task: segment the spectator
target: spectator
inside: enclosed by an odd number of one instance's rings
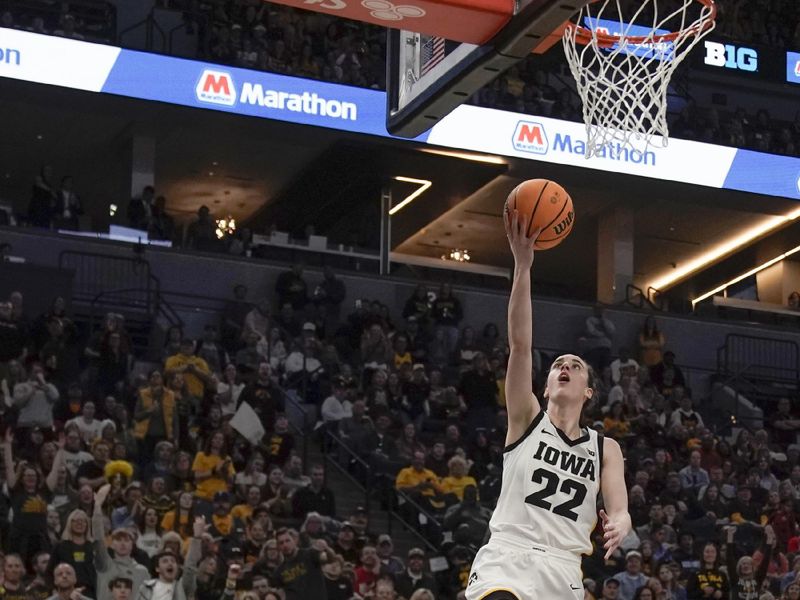
[[[130,228],[147,231],[151,220],[155,193],[153,186],[148,185],[143,188],[139,197],[134,197],[129,201],[127,209],[127,223]]]
[[[22,580],[25,573],[25,567],[19,554],[7,554],[5,558],[3,566],[3,582],[2,586],[4,599],[9,600],[25,599],[28,597]]]
[[[600,600],[617,600],[619,596],[620,581],[615,577],[609,577],[604,581],[601,593]]]
[[[463,317],[463,310],[459,299],[452,295],[452,287],[448,284],[441,284],[438,296],[433,304],[431,312],[434,324],[439,329],[443,330],[445,334],[446,346],[448,354],[452,354],[456,349],[459,336],[459,331],[458,326]]]
[[[662,361],[651,368],[651,379],[656,388],[661,394],[666,395],[670,394],[675,387],[685,387],[685,379],[681,370],[675,363],[675,354],[671,351],[664,352]]]
[[[46,229],[50,228],[54,217],[57,199],[57,193],[54,184],[52,183],[53,173],[53,168],[49,165],[43,165],[33,185],[31,198],[28,209],[28,217],[29,221],[32,226]]]
[[[0,302],[0,363],[5,363],[17,359],[21,359],[26,350],[26,333],[22,324],[13,318],[13,305],[9,302]]]
[[[39,363],[34,363],[31,367],[28,381],[14,386],[13,395],[15,404],[20,410],[16,427],[23,428],[39,427],[43,429],[50,429],[53,425],[53,406],[60,396],[56,387],[51,383],[47,382],[43,366]]]
[[[199,342],[196,352],[197,356],[205,361],[210,372],[215,373],[221,373],[223,369],[229,362],[227,351],[219,343],[217,326],[212,323],[205,324],[203,338]]]
[[[95,414],[95,406],[94,402],[86,401],[83,406],[81,415],[68,421],[65,425],[66,428],[73,424],[79,431],[83,442],[90,446],[100,435],[104,423],[94,418]]]
[[[61,29],[57,29],[53,31],[53,35],[79,40],[83,40],[85,39],[83,35],[77,32],[76,28],[77,28],[76,18],[71,14],[64,14],[61,19]]]
[[[21,463],[15,468],[13,454],[14,435],[12,429],[6,429],[3,447],[3,457],[5,469],[6,491],[13,514],[9,529],[9,545],[20,554],[24,562],[28,562],[35,554],[50,547],[47,536],[47,503],[45,499],[47,491],[42,484],[38,471],[31,464]]]
[[[341,306],[346,294],[346,290],[344,282],[338,278],[331,267],[326,265],[323,269],[323,280],[315,289],[313,296],[314,302],[321,306],[325,306],[326,314],[337,323],[340,316]]]
[[[354,573],[355,589],[362,597],[374,592],[378,578],[383,575],[388,573],[378,557],[376,548],[371,545],[366,545],[361,549],[360,560],[360,565],[355,569]]]
[[[148,386],[140,389],[134,415],[134,434],[140,445],[140,457],[145,461],[152,458],[155,446],[161,440],[173,440],[177,438],[176,431],[178,424],[176,412],[176,399],[173,391],[164,387],[162,375],[157,369],[150,373]]]
[[[427,328],[430,322],[432,309],[426,286],[418,283],[412,295],[406,302],[403,309],[402,316],[408,321],[412,318],[414,323],[420,324],[423,330]]]
[[[775,536],[771,526],[766,526],[764,530],[765,539],[760,563],[756,571],[753,558],[744,555],[737,562],[734,543],[735,527],[726,527],[726,546],[727,570],[729,577],[732,597],[744,600],[757,600],[767,575],[767,571],[776,542]]]
[[[216,252],[220,245],[216,232],[216,224],[207,206],[203,205],[198,210],[197,215],[197,219],[190,223],[186,230],[185,246],[192,249],[205,252]]]
[[[109,554],[105,540],[103,514],[103,507],[111,490],[111,484],[106,484],[95,493],[94,513],[92,519],[92,528],[96,535],[95,546],[95,566],[97,573],[97,600],[114,600],[112,592],[112,583],[120,577],[127,577],[131,582],[132,593],[137,594],[142,583],[149,578],[149,573],[146,567],[136,562],[131,556],[134,546],[132,535],[128,529],[124,528],[113,530],[111,534],[111,544],[114,554],[113,559]]]
[[[800,292],[794,290],[788,297],[787,303],[787,307],[792,310],[800,310]]]
[[[693,409],[693,402],[691,397],[681,388],[679,391],[680,395],[679,406],[672,414],[670,420],[670,425],[673,427],[677,426],[692,427],[703,427],[703,420],[701,415]]]
[[[299,549],[297,543],[297,531],[283,528],[276,532],[276,537],[280,551],[283,556],[283,561],[276,571],[276,578],[281,583],[286,595],[286,600],[305,600],[309,598],[326,598],[326,587],[322,573],[321,566],[334,559],[333,553],[324,540],[318,540],[311,549]]]
[[[334,559],[322,566],[322,571],[325,578],[325,585],[327,596],[327,600],[349,600],[353,595],[353,585],[351,579],[343,573],[344,561],[340,556],[335,555]]]
[[[432,503],[442,492],[438,477],[431,471],[425,468],[425,452],[417,451],[414,455],[410,466],[400,470],[396,477],[395,486],[397,490],[407,495],[421,506],[430,512],[435,511]]]
[[[282,272],[278,277],[276,282],[275,289],[278,299],[278,305],[283,306],[286,304],[290,304],[294,310],[300,310],[305,306],[308,301],[308,288],[307,284],[303,278],[303,265],[300,263],[295,263],[290,270]]]
[[[459,391],[467,408],[467,420],[473,429],[484,425],[489,422],[493,422],[498,407],[497,402],[498,389],[495,377],[489,370],[489,363],[484,353],[476,353],[472,362],[472,368],[464,373],[459,384]]]
[[[284,402],[279,390],[271,378],[271,368],[268,362],[262,360],[258,366],[255,380],[244,387],[240,395],[240,403],[247,402],[259,416],[263,427],[268,432],[272,432],[275,427],[276,415],[284,410]]]
[[[175,242],[175,223],[173,218],[166,212],[166,198],[162,195],[158,195],[152,203],[151,214],[147,230],[149,239]]]
[[[626,554],[625,563],[625,570],[613,576],[619,582],[619,596],[620,600],[633,600],[637,590],[645,585],[648,580],[647,576],[642,573],[642,554],[635,550],[631,550]]]
[[[689,464],[679,472],[682,487],[696,494],[703,487],[708,485],[710,480],[708,472],[701,467],[702,456],[700,451],[696,450],[691,452]]]
[[[640,361],[642,365],[648,368],[652,368],[662,362],[662,353],[665,342],[664,334],[658,329],[656,321],[654,317],[650,315],[645,320],[642,328],[639,334],[638,340],[640,349]]]
[[[284,485],[290,495],[292,495],[297,491],[310,485],[311,481],[309,477],[303,474],[303,467],[302,458],[295,454],[291,454],[285,463],[284,468]]]
[[[728,598],[729,594],[729,580],[725,573],[719,569],[717,548],[714,544],[709,542],[704,546],[702,554],[701,568],[689,576],[687,586],[687,596],[689,600],[709,598],[717,600]]]
[[[793,414],[790,398],[779,398],[777,405],[777,410],[768,417],[772,433],[773,442],[782,446],[786,446],[797,443],[797,434],[800,429],[800,419]]]
[[[89,516],[82,510],[76,509],[68,516],[60,541],[52,548],[49,571],[54,571],[56,567],[64,563],[70,565],[74,570],[78,585],[86,590],[89,597],[95,598],[95,586],[97,577],[94,564],[94,547],[89,528]]]
[[[78,582],[75,569],[70,563],[60,563],[53,570],[53,580],[54,594],[47,600],[93,600],[81,593],[82,588],[76,588]]]
[[[400,574],[396,578],[397,591],[403,598],[411,598],[417,590],[426,589],[434,592],[438,589],[438,585],[432,575],[424,570],[425,558],[425,552],[419,548],[413,548],[408,552],[407,559],[407,568]]]
[[[233,324],[232,327],[241,327],[242,335],[242,339],[245,340],[251,335],[256,335],[257,341],[267,337],[270,326],[270,311],[268,299],[262,299],[258,304],[245,314],[242,325]]]
[[[332,394],[324,400],[320,409],[320,413],[323,423],[327,426],[330,431],[336,431],[342,419],[352,416],[352,405],[347,396],[347,382],[341,377],[335,377],[332,383]]]
[[[178,354],[168,357],[165,362],[165,374],[168,376],[178,373],[182,374],[189,394],[196,398],[203,398],[206,388],[211,386],[211,371],[206,361],[202,358],[195,355],[195,344],[190,338],[184,338],[181,342]]]
[[[461,502],[464,498],[464,491],[469,486],[474,486],[477,490],[477,483],[473,477],[467,475],[468,468],[466,460],[458,455],[454,455],[448,462],[449,474],[441,480],[441,485],[442,493],[446,495],[452,495],[448,503]]]
[[[463,499],[460,503],[451,506],[445,513],[443,520],[443,526],[446,531],[454,532],[462,529],[467,540],[472,544],[477,545],[482,542],[492,512],[479,504],[477,487],[471,485],[465,487]]]
[[[584,337],[584,358],[600,373],[610,362],[611,350],[616,331],[615,324],[604,315],[604,307],[598,303],[594,308],[594,314],[586,319]],[[621,600],[630,600],[628,597]]]
[[[216,493],[227,491],[229,484],[233,482],[235,470],[225,448],[225,435],[219,431],[209,435],[204,449],[196,454],[192,467],[197,483],[196,496],[204,500],[212,500]]]
[[[324,516],[331,517],[336,517],[336,512],[335,497],[333,492],[325,486],[325,471],[323,466],[318,464],[311,467],[310,472],[310,484],[297,490],[292,497],[293,514],[297,519],[311,512],[316,512]]]
[[[405,566],[402,560],[397,556],[393,555],[394,548],[391,536],[387,534],[382,534],[378,536],[376,549],[378,556],[386,571],[396,577],[405,571]]]
[[[153,562],[156,578],[145,581],[141,586],[139,596],[140,600],[158,600],[164,597],[169,597],[175,600],[187,600],[193,597],[196,588],[197,572],[197,565],[201,556],[201,544],[200,539],[205,531],[206,524],[202,517],[197,517],[193,527],[193,534],[188,550],[182,575],[179,577],[178,557],[170,551],[164,551],[157,554],[153,557]]]
[[[612,381],[616,384],[620,383],[623,376],[631,379],[635,379],[639,369],[639,365],[630,355],[629,349],[624,347],[619,349],[619,357],[611,362]]]
[[[73,190],[73,176],[62,177],[60,186],[56,193],[53,215],[56,229],[79,230],[79,217],[84,214],[79,196]]]

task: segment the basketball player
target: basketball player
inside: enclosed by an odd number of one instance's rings
[[[478,553],[473,564],[466,593],[467,600],[530,600],[583,599],[581,555],[593,552],[590,537],[597,520],[596,496],[602,492],[605,509],[600,511],[604,533],[606,557],[610,556],[630,530],[622,452],[618,444],[594,431],[580,429],[580,417],[584,403],[592,397],[592,373],[585,360],[570,354],[557,357],[548,374],[544,396],[547,400],[547,410],[542,410],[532,388],[532,315],[530,271],[534,260],[533,244],[539,231],[526,238],[528,219],[516,211],[505,214],[505,225],[515,264],[508,319],[509,341],[511,350],[506,377],[508,423],[501,493],[490,522],[491,539]]]

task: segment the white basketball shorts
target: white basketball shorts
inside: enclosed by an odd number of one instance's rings
[[[583,600],[584,596],[580,558],[572,553],[542,545],[527,542],[519,538],[495,533],[487,545],[480,549],[473,563],[466,592],[467,600],[488,600],[493,592],[509,592],[521,600]]]

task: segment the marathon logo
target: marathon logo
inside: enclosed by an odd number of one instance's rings
[[[541,123],[529,121],[519,121],[516,127],[512,140],[514,149],[519,151],[542,155],[547,153],[549,148],[549,144],[545,129]]]
[[[309,92],[296,93],[267,89],[260,83],[244,82],[237,98],[237,90],[231,75],[227,72],[207,69],[203,72],[196,88],[197,99],[201,102],[233,107],[238,102],[243,105],[255,106],[278,110],[283,110],[309,115],[327,117],[349,121],[357,121],[358,109],[355,103],[330,100]]]
[[[229,73],[221,71],[209,70],[205,70],[202,75],[196,87],[196,94],[198,101],[226,106],[234,106],[236,99],[236,92],[233,81]]]

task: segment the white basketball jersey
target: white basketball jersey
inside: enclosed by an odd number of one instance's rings
[[[546,412],[541,410],[520,439],[505,449],[501,492],[490,522],[490,532],[511,535],[578,555],[592,553],[591,533],[596,525],[597,515],[596,501],[599,493],[602,458],[602,437],[593,430],[587,430],[578,440],[571,440],[552,424]]]

